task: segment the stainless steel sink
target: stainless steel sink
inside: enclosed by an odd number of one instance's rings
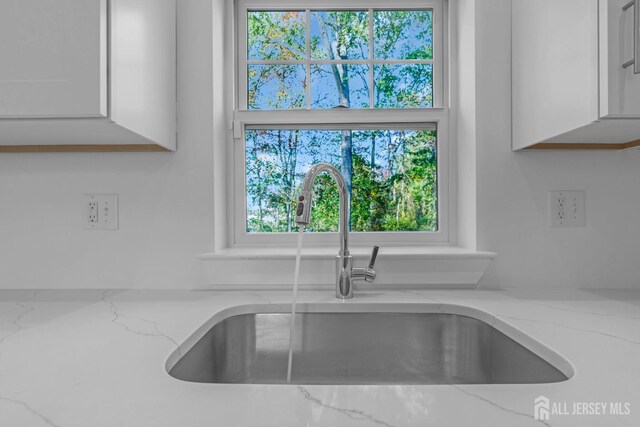
[[[484,321],[463,315],[447,313],[335,312],[304,312],[297,314],[292,374],[292,383],[301,384],[478,384],[549,383],[567,380],[568,376],[536,354]],[[208,383],[286,384],[290,313],[258,313],[234,315],[216,322],[169,370],[171,376],[186,381]]]

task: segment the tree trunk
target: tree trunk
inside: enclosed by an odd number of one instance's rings
[[[299,131],[295,130],[295,138],[291,139],[292,145],[289,147],[292,154],[292,156],[289,181],[290,179],[290,200],[293,200],[295,197],[295,180],[297,164],[297,151],[299,140]],[[292,216],[292,210],[293,208],[290,203],[289,218],[289,222],[288,231],[291,232],[294,226],[294,219]]]
[[[352,146],[352,140],[351,131],[347,130],[342,131],[341,155],[342,161],[341,168],[341,172],[345,182],[349,196],[351,196],[352,188],[353,163],[352,160],[353,151]]]
[[[372,134],[371,144],[370,165],[372,172],[374,169],[375,164],[376,148],[376,131],[373,131]]]
[[[341,133],[341,173],[345,181],[349,195],[351,197],[352,185],[353,166],[352,159],[353,154],[352,139],[352,132],[344,129]],[[349,108],[350,104],[349,93],[350,95],[349,85],[348,66],[344,64],[332,64],[331,67],[338,92],[339,98],[339,104],[338,108]],[[331,60],[339,59],[343,59],[337,50],[334,51],[334,47],[325,26],[326,13],[321,12],[319,22],[324,43]]]

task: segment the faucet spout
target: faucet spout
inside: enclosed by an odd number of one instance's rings
[[[295,224],[306,226],[310,224],[313,195],[313,185],[318,174],[325,172],[331,176],[338,186],[340,202],[339,226],[340,249],[336,261],[336,297],[342,299],[349,299],[353,297],[353,281],[358,280],[364,280],[368,282],[374,282],[376,273],[373,269],[377,252],[376,245],[369,268],[365,269],[353,267],[353,259],[349,251],[349,229],[350,207],[350,196],[345,182],[339,170],[328,163],[318,163],[310,168],[304,180],[301,191],[297,199],[296,215]]]
[[[336,182],[339,192],[340,209],[339,216],[340,255],[349,255],[349,236],[350,198],[346,184],[339,170],[332,165],[327,163],[318,163],[310,168],[303,182],[302,189],[297,201],[296,216],[295,222],[299,225],[309,226],[311,218],[311,211],[313,195],[312,190],[316,178],[320,173],[325,172],[329,174]]]

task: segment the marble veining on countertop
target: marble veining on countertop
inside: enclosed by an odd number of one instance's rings
[[[224,385],[189,383],[172,378],[165,372],[165,363],[172,352],[212,316],[229,307],[248,304],[274,304],[281,308],[290,304],[290,292],[156,291],[105,291],[13,290],[0,291],[0,426],[70,426],[372,426],[634,426],[640,424],[640,291],[568,291],[539,289],[524,291],[358,291],[354,300],[340,303],[330,292],[301,292],[301,303],[355,304],[394,303],[451,304],[481,309],[521,331],[568,359],[576,371],[571,379],[561,383],[521,385],[324,386],[314,385]],[[552,414],[548,422],[533,419],[534,399],[542,394],[554,402],[577,403],[601,402],[630,404],[630,415],[610,415]]]

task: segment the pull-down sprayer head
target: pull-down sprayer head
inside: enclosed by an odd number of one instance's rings
[[[313,196],[311,191],[302,190],[297,200],[296,216],[295,223],[301,226],[308,226],[310,222],[312,199]]]

